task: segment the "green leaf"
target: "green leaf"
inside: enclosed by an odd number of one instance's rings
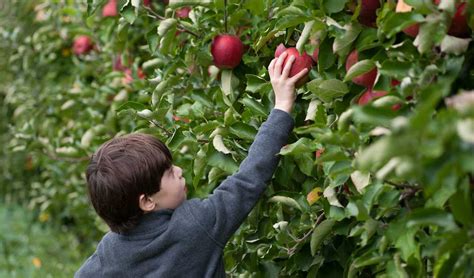
[[[313,162],[314,156],[313,152],[306,152],[308,153],[303,153],[293,157],[295,161],[302,173],[306,174],[307,176],[311,176],[314,167],[314,163]]]
[[[214,0],[169,0],[169,6],[172,8],[177,8],[187,6],[209,6],[213,4],[214,2]]]
[[[361,60],[355,64],[349,69],[344,78],[344,82],[346,82],[352,80],[353,78],[369,72],[376,67],[374,62],[370,60]]]
[[[116,112],[120,112],[120,111],[128,109],[132,109],[136,111],[139,111],[144,110],[147,108],[144,104],[136,102],[130,101],[128,101],[116,109]]]
[[[242,139],[250,140],[254,139],[257,133],[257,132],[254,127],[251,126],[242,122],[238,122],[229,127],[229,131],[235,135]]]
[[[457,190],[455,194],[449,199],[449,204],[454,217],[458,221],[467,227],[474,223],[473,211],[470,188],[469,179],[465,178],[459,185]]]
[[[407,223],[407,227],[420,226],[434,225],[447,230],[457,230],[458,228],[456,224],[452,215],[440,209],[434,208],[421,208],[415,210],[408,216]]]
[[[381,28],[388,38],[392,37],[406,28],[418,22],[422,22],[425,18],[421,15],[416,13],[410,12],[397,12],[393,13],[390,13],[387,17],[383,22]]]
[[[311,254],[313,256],[315,256],[320,246],[324,240],[330,233],[331,232],[334,225],[335,225],[336,221],[332,219],[327,219],[323,221],[318,225],[317,225],[312,234],[310,242]]]
[[[330,102],[336,98],[342,97],[349,92],[347,85],[343,82],[339,80],[335,79],[328,80],[316,80],[310,81],[307,85],[308,89],[316,96],[320,99],[325,102]]]
[[[318,145],[312,140],[308,138],[304,137],[303,137],[294,143],[286,145],[281,149],[279,154],[284,156],[287,155],[292,155],[297,156],[301,154],[310,152],[311,153],[315,151],[318,147]]]
[[[163,36],[169,31],[174,29],[177,25],[177,20],[173,18],[168,18],[161,21],[157,29],[157,32],[159,36]]]
[[[249,96],[247,96],[245,97],[240,99],[239,102],[243,104],[246,108],[248,108],[253,111],[256,115],[259,115],[264,117],[268,115],[268,113],[263,105],[259,102]]]
[[[271,86],[268,81],[263,78],[256,75],[248,74],[245,75],[245,76],[247,80],[246,84],[246,88],[245,90],[250,92],[255,93],[259,91],[265,86]]]
[[[244,6],[245,8],[249,10],[255,15],[261,15],[265,10],[265,1],[263,0],[246,0]]]
[[[414,43],[420,53],[424,53],[428,52],[432,48],[434,44],[441,42],[445,34],[443,29],[438,27],[442,26],[442,18],[438,15],[431,14],[426,17],[426,23],[421,24],[418,36]]]
[[[211,166],[216,167],[230,174],[234,174],[239,168],[239,167],[235,161],[234,161],[230,155],[226,155],[219,152],[212,152],[212,154],[208,156],[208,164]]]
[[[345,27],[346,31],[341,35],[337,36],[334,42],[333,47],[333,52],[341,56],[343,56],[347,54],[348,53],[353,42],[356,40],[362,29],[357,25],[346,25]]]
[[[126,19],[126,20],[129,24],[133,24],[137,17],[136,11],[135,11],[134,7],[130,5],[127,5],[123,7],[120,12],[121,16]]]
[[[267,201],[274,203],[278,203],[286,205],[297,209],[301,211],[302,211],[302,209],[298,202],[296,201],[292,198],[284,196],[273,196]]]
[[[406,77],[408,71],[412,68],[413,64],[408,62],[398,61],[389,60],[385,60],[384,62],[383,60],[381,67],[378,69],[381,74],[391,76],[396,78],[399,79]]]
[[[304,52],[304,47],[309,37],[315,23],[314,19],[310,21],[306,22],[302,32],[297,42],[296,47],[299,52],[302,53]]]
[[[323,5],[328,14],[337,13],[343,10],[348,0],[323,0]]]

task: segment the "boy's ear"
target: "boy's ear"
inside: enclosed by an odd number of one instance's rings
[[[146,194],[142,194],[139,198],[139,207],[145,212],[150,212],[154,210],[156,206],[156,203],[150,198],[146,196],[144,195]]]

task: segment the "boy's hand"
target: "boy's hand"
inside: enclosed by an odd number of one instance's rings
[[[274,108],[285,111],[290,114],[292,111],[296,96],[295,91],[295,85],[298,80],[306,74],[308,70],[306,68],[302,70],[298,73],[292,77],[289,77],[290,70],[295,59],[293,55],[289,57],[284,67],[283,66],[284,61],[287,56],[287,52],[283,52],[278,58],[273,59],[268,67],[270,78],[271,83],[274,91],[275,97],[275,104]]]

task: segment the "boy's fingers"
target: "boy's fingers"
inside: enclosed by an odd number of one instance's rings
[[[309,69],[305,68],[303,69],[295,75],[292,77],[290,79],[291,82],[296,82],[308,72],[308,70]]]
[[[272,77],[274,72],[274,66],[277,59],[275,57],[270,63],[268,67],[268,69],[270,77]]]
[[[293,55],[289,57],[283,69],[282,76],[284,78],[290,77],[289,76],[289,74],[294,61],[295,61],[295,57]]]
[[[282,69],[282,65],[287,55],[286,51],[285,53],[284,51],[279,57],[275,65],[274,70],[274,74],[277,78],[278,77],[281,75]]]

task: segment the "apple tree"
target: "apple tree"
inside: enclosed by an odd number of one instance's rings
[[[101,143],[115,136],[132,132],[145,132],[157,136],[171,148],[176,164],[183,168],[191,197],[205,197],[227,176],[236,172],[259,128],[273,108],[273,95],[266,68],[271,60],[285,51],[296,58],[293,70],[312,69],[299,85],[294,113],[295,125],[288,144],[280,150],[280,164],[264,195],[225,249],[226,268],[229,274],[246,276],[357,277],[468,277],[474,275],[474,221],[472,204],[474,184],[474,49],[471,30],[474,26],[474,4],[468,1],[288,0],[199,0],[141,1],[135,0],[41,1],[27,0],[20,10],[31,15],[0,30],[4,45],[10,52],[7,71],[11,79],[2,89],[11,136],[5,153],[9,158],[21,152],[32,176],[24,188],[6,188],[6,194],[14,198],[16,191],[43,215],[60,220],[91,249],[107,227],[94,215],[86,197],[84,172],[88,159]]]

